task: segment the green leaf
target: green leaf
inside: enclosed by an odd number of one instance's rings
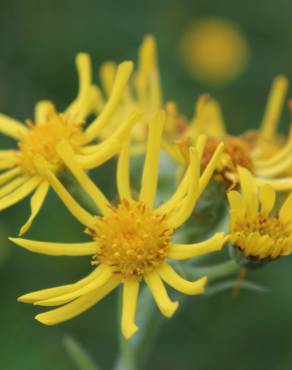
[[[66,336],[63,341],[69,355],[78,368],[78,370],[101,370],[101,368],[96,364],[93,361],[88,354],[75,339],[70,336]]]

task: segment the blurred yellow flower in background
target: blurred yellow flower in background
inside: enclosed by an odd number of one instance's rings
[[[120,153],[117,165],[117,184],[119,199],[118,205],[111,205],[108,199],[90,179],[78,163],[72,147],[68,141],[64,141],[58,145],[58,152],[66,165],[100,211],[101,215],[91,214],[79,205],[55,176],[45,158],[38,156],[39,167],[68,209],[87,228],[86,232],[93,238],[90,242],[68,244],[43,242],[12,238],[14,243],[31,251],[51,255],[66,255],[73,256],[92,255],[94,270],[86,277],[75,283],[31,293],[18,298],[22,302],[45,306],[63,306],[35,316],[37,320],[47,325],[53,325],[70,319],[80,314],[94,305],[119,285],[123,285],[123,297],[121,327],[124,336],[129,339],[138,329],[135,320],[135,316],[140,284],[144,280],[151,292],[162,314],[170,318],[178,308],[178,303],[170,300],[163,281],[180,292],[193,295],[203,293],[206,282],[205,277],[191,283],[178,275],[171,265],[171,260],[183,260],[221,249],[226,239],[224,233],[218,233],[208,240],[192,244],[176,244],[172,239],[174,232],[185,223],[192,213],[198,199],[209,182],[224,147],[220,144],[204,172],[200,176],[200,161],[206,140],[204,136],[199,137],[195,147],[190,148],[190,162],[182,179],[172,197],[160,205],[155,206],[158,178],[160,145],[166,113],[158,110],[150,123],[139,197],[135,199],[131,191],[129,167],[130,154],[129,141],[126,141]]]
[[[182,35],[179,48],[181,57],[184,64],[191,76],[205,83],[216,84],[232,80],[239,76],[244,70],[248,64],[250,53],[248,43],[243,33],[231,21],[215,17],[210,17],[201,19],[194,20]]]
[[[230,206],[230,240],[233,246],[239,249],[249,260],[273,260],[283,255],[289,255],[292,251],[292,192],[287,198],[278,212],[275,207],[276,194],[272,187],[266,184],[258,186],[256,180],[249,171],[243,168],[239,168],[239,173],[241,192],[235,191],[231,191],[227,194]]]

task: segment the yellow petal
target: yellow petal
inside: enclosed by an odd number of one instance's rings
[[[35,192],[31,198],[31,214],[29,218],[25,224],[21,227],[19,234],[20,236],[24,234],[31,226],[31,225],[35,218],[38,214],[43,204],[48,192],[49,188],[49,184],[47,181],[43,181],[37,188]]]
[[[141,190],[139,199],[150,207],[154,206],[153,205],[156,193],[158,177],[159,159],[160,150],[161,142],[161,137],[165,120],[165,111],[158,111],[154,116],[150,124],[149,129],[147,145],[144,165],[142,177]]]
[[[1,187],[0,188],[0,198],[4,198],[2,197],[5,196],[14,191],[29,180],[29,177],[25,176],[20,176],[16,178],[11,180],[10,182]]]
[[[159,309],[164,316],[169,317],[173,316],[179,305],[179,304],[180,303],[171,301],[167,293],[166,289],[159,276],[157,272],[151,272],[153,273],[146,274],[144,277],[145,281],[149,288]]]
[[[136,281],[127,281],[124,283],[123,290],[122,316],[121,326],[122,332],[125,338],[128,339],[132,337],[138,329],[138,328],[135,322],[135,318],[139,289],[139,282],[135,280]]]
[[[224,144],[220,143],[216,149],[216,150],[208,164],[205,169],[201,177],[200,176],[199,187],[199,196],[200,196],[206,187],[210,180],[218,164],[218,162],[220,158],[224,148]]]
[[[48,116],[50,113],[55,111],[55,108],[52,102],[50,101],[43,100],[38,102],[35,107],[35,120],[36,124],[43,124],[47,122]]]
[[[107,96],[110,96],[114,83],[117,67],[117,65],[113,62],[106,62],[101,65],[100,72],[100,78],[102,85],[103,88]]]
[[[171,227],[176,228],[180,226],[189,218],[193,211],[198,198],[199,186],[199,177],[200,165],[197,150],[193,148],[190,148],[190,174],[187,194],[183,200],[182,200],[178,210],[172,213],[172,215],[168,217],[167,222]]]
[[[175,271],[170,265],[165,263],[159,270],[159,273],[162,279],[169,285],[176,290],[185,294],[192,295],[201,294],[204,292],[206,283],[207,283],[207,277],[204,277],[193,282],[188,281],[184,279],[179,275],[175,272]]]
[[[288,87],[288,80],[285,76],[279,75],[274,80],[271,89],[261,125],[260,132],[260,136],[267,140],[272,140],[276,132],[279,121],[280,115],[282,111]]]
[[[264,215],[268,216],[270,212],[271,212],[273,208],[275,203],[276,195],[274,189],[269,185],[266,184],[260,187],[260,197],[261,207],[261,211]]]
[[[235,213],[237,219],[243,219],[245,216],[247,207],[244,199],[240,193],[236,191],[229,191],[227,194],[228,201],[230,205],[231,211]]]
[[[239,178],[240,178],[241,191],[246,202],[248,211],[251,215],[255,215],[258,211],[258,189],[256,180],[252,174],[245,168],[241,167],[238,167]]]
[[[92,229],[95,223],[94,217],[80,206],[69,193],[66,189],[53,173],[49,170],[47,162],[41,156],[35,156],[35,164],[39,172],[44,176],[45,176],[48,181],[54,190],[65,205],[72,214],[75,217],[84,225]]]
[[[9,170],[5,172],[0,175],[0,185],[7,183],[10,180],[14,178],[18,175],[19,175],[21,171],[20,168],[16,168]]]
[[[94,278],[90,280],[87,284],[83,284],[82,286],[74,286],[77,288],[69,292],[59,296],[48,299],[35,302],[35,305],[48,306],[53,306],[60,305],[73,300],[77,298],[85,295],[93,291],[95,291],[104,285],[109,281],[110,281],[113,275],[112,270],[104,265],[98,266],[92,274]]]
[[[107,283],[97,290],[89,293],[79,298],[74,301],[63,306],[44,313],[40,314],[35,317],[38,321],[46,325],[54,325],[66,321],[79,315],[90,308],[107,295],[115,288],[120,284],[120,280],[114,277]]]
[[[2,114],[0,114],[0,131],[1,133],[13,138],[17,140],[28,133],[28,129],[20,122],[14,119],[9,117]]]
[[[98,136],[111,117],[119,103],[122,97],[127,83],[132,71],[133,67],[133,63],[128,61],[120,64],[118,67],[114,84],[111,94],[103,110],[99,116],[89,126],[86,131],[86,134],[88,142],[92,140]]]
[[[27,196],[38,186],[41,181],[40,177],[35,176],[30,179],[24,183],[12,192],[1,199],[0,200],[0,211],[9,207],[18,202]]]
[[[88,194],[90,196],[94,203],[99,209],[103,215],[110,213],[110,204],[108,200],[100,190],[93,182],[80,166],[76,160],[73,150],[70,144],[66,141],[62,141],[59,145],[58,143],[56,150],[66,165],[70,170],[82,187]]]
[[[168,257],[174,259],[186,259],[194,257],[221,250],[224,244],[229,239],[222,233],[217,233],[212,237],[206,241],[190,244],[172,244],[168,252]]]
[[[98,249],[98,245],[95,241],[91,242],[75,243],[57,243],[37,241],[19,238],[9,238],[12,242],[19,246],[24,248],[32,252],[49,255],[60,256],[79,256],[94,255]]]
[[[292,193],[289,194],[289,195],[282,206],[279,212],[279,217],[281,221],[285,223],[291,221],[292,219]]]
[[[129,140],[130,139],[126,140],[123,146],[119,155],[117,167],[117,186],[120,199],[120,200],[125,199],[131,200],[130,174],[130,145]]]

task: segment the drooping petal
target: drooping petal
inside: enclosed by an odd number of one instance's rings
[[[124,336],[127,339],[131,338],[135,333],[139,329],[135,322],[135,318],[139,289],[139,281],[126,281],[123,286],[123,297],[122,310],[121,329]]]
[[[36,176],[30,179],[24,183],[12,192],[1,199],[0,200],[0,211],[5,209],[9,207],[18,202],[27,196],[38,186],[42,179]]]
[[[4,185],[5,186],[0,187],[0,198],[2,198],[10,193],[11,193],[14,191],[29,180],[29,177],[25,176],[20,176],[16,178],[11,180],[11,181]]]
[[[240,180],[241,190],[242,194],[245,199],[247,206],[248,211],[250,215],[254,215],[257,214],[258,210],[258,190],[257,183],[255,178],[247,169],[242,167],[238,167],[238,171]]]
[[[35,317],[38,321],[46,325],[54,325],[66,321],[79,315],[90,308],[107,295],[120,284],[120,280],[116,277],[114,277],[107,282],[107,283],[97,290],[89,293],[63,306],[44,313],[40,314]]]
[[[70,292],[64,294],[59,296],[48,299],[35,302],[35,305],[48,306],[53,306],[60,305],[73,300],[77,298],[85,295],[93,291],[95,291],[104,285],[109,281],[110,281],[113,276],[112,270],[106,266],[102,265],[96,268],[92,275],[94,278],[87,282],[87,284],[83,284],[80,286],[75,286],[75,289]]]
[[[153,273],[146,274],[144,277],[145,281],[149,288],[156,302],[159,309],[164,316],[169,317],[173,316],[179,305],[179,303],[177,302],[171,301],[167,293],[166,289],[159,276],[157,272],[151,272]]]
[[[80,206],[69,193],[66,189],[54,174],[54,173],[50,171],[47,163],[43,157],[37,156],[35,158],[35,164],[41,174],[46,177],[47,180],[71,213],[75,217],[84,225],[90,228],[94,228],[94,217]]]
[[[206,283],[207,283],[207,277],[203,277],[193,282],[188,281],[183,278],[179,275],[176,272],[169,264],[165,263],[159,270],[159,274],[164,281],[173,288],[182,293],[190,295],[202,294],[204,292]]]
[[[48,192],[49,188],[49,184],[47,181],[43,181],[37,188],[34,194],[32,195],[31,200],[31,214],[29,218],[25,224],[21,227],[19,235],[23,235],[31,226],[33,221],[38,214],[43,204]]]

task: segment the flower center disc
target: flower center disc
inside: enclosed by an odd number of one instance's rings
[[[118,206],[112,208],[112,212],[109,216],[97,217],[96,228],[92,234],[93,238],[97,241],[99,248],[96,256],[98,261],[112,267],[115,273],[120,274],[125,279],[139,278],[143,275],[156,269],[165,260],[173,230],[169,229],[165,221],[165,215],[156,213],[147,207],[143,202],[139,202],[123,200]]]
[[[50,112],[47,117],[47,120],[43,123],[28,123],[29,133],[21,139],[18,144],[19,148],[19,152],[17,152],[17,158],[19,166],[21,166],[26,173],[33,174],[36,172],[34,164],[34,159],[37,154],[41,155],[49,162],[52,171],[57,172],[62,168],[62,161],[59,157],[56,151],[56,147],[59,142],[65,139],[76,149],[82,144],[83,137],[84,135],[79,124],[69,121],[63,114],[59,114],[55,112]]]

